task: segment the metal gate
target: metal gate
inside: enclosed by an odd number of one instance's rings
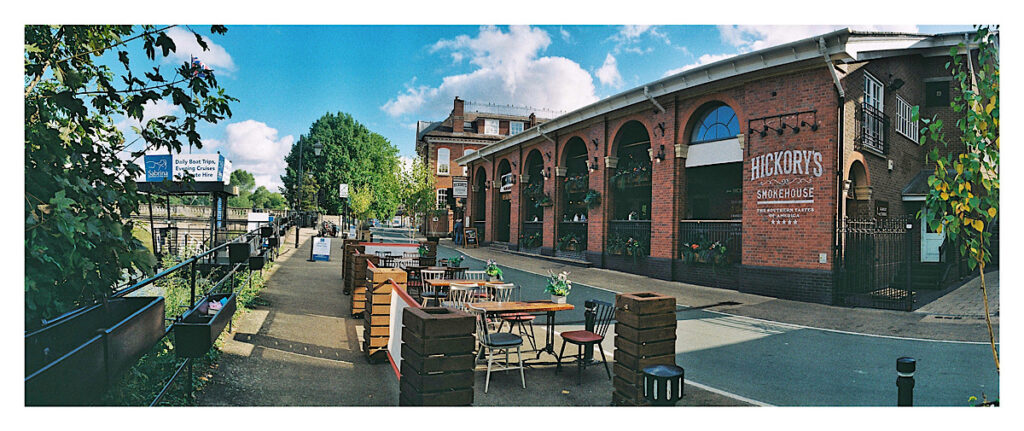
[[[835,305],[856,306],[908,311],[912,310],[915,297],[910,278],[912,237],[907,226],[909,219],[903,218],[865,220],[845,219],[839,233],[843,244],[842,252],[836,279],[836,289],[833,297]]]

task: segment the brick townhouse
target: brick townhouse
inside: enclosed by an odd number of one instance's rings
[[[435,177],[436,209],[447,209],[449,213],[449,231],[454,224],[454,220],[463,215],[464,199],[453,199],[453,178],[468,177],[465,167],[455,162],[455,159],[471,153],[508,137],[513,136],[544,121],[532,113],[528,116],[519,116],[485,112],[465,111],[465,100],[455,97],[450,115],[442,121],[435,122],[421,121],[417,122],[416,141],[416,153],[431,170]]]
[[[934,35],[862,32],[845,29],[709,63],[641,86],[567,113],[454,160],[470,174],[468,215],[483,240],[522,251],[586,261],[600,267],[784,298],[824,303],[841,303],[837,274],[850,272],[851,223],[870,223],[873,229],[887,225],[913,245],[872,246],[873,260],[941,265],[943,234],[927,231],[914,216],[921,208],[929,166],[925,166],[925,149],[918,145],[919,124],[911,120],[911,107],[919,105],[922,117],[944,117],[949,142],[957,142],[950,100],[956,95],[946,66],[951,48],[965,41],[965,34]],[[887,287],[904,275],[902,267],[860,269],[879,274],[869,285]]]

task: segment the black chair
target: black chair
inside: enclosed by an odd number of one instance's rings
[[[614,314],[614,308],[611,303],[595,300],[590,300],[585,303],[586,308],[594,307],[595,317],[594,331],[581,330],[562,332],[563,343],[557,360],[556,373],[560,371],[563,354],[567,343],[575,344],[578,348],[576,359],[578,371],[578,383],[582,383],[582,372],[587,364],[584,358],[585,349],[593,349],[594,344],[598,346],[606,372],[611,380],[611,374],[603,350],[602,344]]]
[[[465,273],[468,269],[468,267],[445,267],[445,276],[447,279],[456,280],[465,279]]]
[[[405,268],[407,275],[407,280],[406,289],[408,294],[419,303],[422,299],[421,295],[423,284],[420,271],[424,268],[419,266],[410,266]]]

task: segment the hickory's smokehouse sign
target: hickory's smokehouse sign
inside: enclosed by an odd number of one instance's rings
[[[791,225],[798,224],[801,214],[814,212],[814,207],[794,207],[786,205],[807,204],[814,204],[814,191],[813,180],[821,176],[823,172],[821,152],[810,150],[782,150],[756,156],[751,159],[751,181],[757,181],[756,198],[758,205],[767,205],[758,208],[757,212],[774,225]]]

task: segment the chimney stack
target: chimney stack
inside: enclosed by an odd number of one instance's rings
[[[452,120],[452,130],[457,133],[464,131],[464,101],[460,99],[457,95],[454,100],[454,104],[453,109],[451,116]]]

